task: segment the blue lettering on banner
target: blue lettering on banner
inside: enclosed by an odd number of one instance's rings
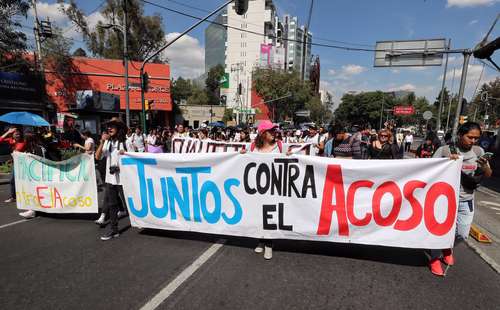
[[[188,175],[180,178],[180,188],[172,176],[168,177],[162,177],[159,179],[161,188],[162,200],[162,206],[157,206],[155,198],[155,193],[153,179],[146,177],[145,168],[146,165],[157,165],[157,161],[153,158],[122,158],[122,165],[135,165],[137,168],[137,177],[139,182],[140,202],[140,209],[138,209],[132,197],[126,197],[132,214],[140,218],[146,217],[150,211],[152,216],[159,218],[167,218],[170,210],[170,220],[177,220],[177,216],[176,207],[177,207],[183,219],[189,221],[201,222],[204,220],[210,224],[214,224],[220,221],[221,217],[224,222],[230,225],[235,225],[241,221],[243,213],[241,205],[230,189],[234,187],[239,187],[240,183],[238,179],[232,178],[226,179],[224,183],[223,192],[227,197],[233,206],[233,210],[231,218],[226,212],[222,210],[222,193],[215,182],[208,180],[200,184],[199,178],[199,174],[211,174],[211,167],[184,167],[175,169],[175,173]],[[210,208],[207,201],[210,194],[213,199],[214,207]]]

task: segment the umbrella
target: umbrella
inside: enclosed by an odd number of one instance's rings
[[[40,127],[43,126],[51,126],[48,122],[40,116],[32,113],[26,112],[11,112],[0,116],[0,121],[13,124],[32,126]]]
[[[208,126],[215,127],[225,127],[225,124],[223,122],[217,121],[219,122],[213,122],[208,124]]]

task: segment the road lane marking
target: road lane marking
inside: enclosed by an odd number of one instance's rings
[[[489,201],[482,201],[481,203],[483,204],[495,206],[500,207],[500,203],[493,202]],[[498,210],[500,210],[499,208]]]
[[[491,209],[498,211],[500,211],[500,208],[494,207],[488,207]]]
[[[21,223],[30,221],[27,219],[23,219],[18,221],[17,221],[6,224],[0,226],[0,229],[15,225]]]
[[[203,253],[189,266],[185,269],[172,281],[166,286],[139,310],[154,310],[164,301],[180,286],[192,275],[218,251],[222,248],[225,242],[225,239],[221,239],[211,246]]]

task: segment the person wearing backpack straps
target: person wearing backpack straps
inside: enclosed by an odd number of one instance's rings
[[[467,122],[459,127],[458,132],[458,140],[456,144],[446,145],[437,149],[433,156],[436,158],[448,158],[455,160],[462,156],[463,160],[461,171],[461,181],[457,216],[456,231],[456,241],[458,242],[467,239],[474,214],[474,194],[475,190],[479,185],[483,177],[490,177],[492,172],[487,159],[484,155],[484,150],[480,147],[476,145],[481,135],[481,130],[480,125],[474,122]],[[431,256],[429,263],[429,267],[432,273],[438,276],[445,276],[441,264],[441,260],[448,266],[454,265],[453,249],[444,249],[442,250],[430,250]]]
[[[104,197],[104,209],[109,209],[110,226],[111,228],[109,232],[100,237],[101,240],[106,241],[119,236],[118,225],[118,215],[120,204],[122,204],[122,185],[120,177],[119,156],[123,154],[126,150],[126,146],[125,144],[127,127],[122,120],[116,117],[114,117],[107,123],[108,133],[103,133],[101,137],[100,144],[95,154],[96,160],[100,160],[102,156],[106,158],[105,188]]]
[[[277,126],[270,121],[264,119],[259,125],[257,130],[258,134],[254,142],[251,143],[250,150],[251,152],[270,153],[282,153],[282,145],[281,141],[275,139],[276,130]],[[269,239],[259,239],[259,242],[257,246],[254,251],[259,254],[264,253],[264,257],[267,261],[272,258],[273,241]],[[243,149],[239,152],[243,154],[246,153],[246,149]]]

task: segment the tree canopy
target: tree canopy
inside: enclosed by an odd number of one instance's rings
[[[1,0],[0,5],[0,66],[7,68],[13,71],[27,69],[28,63],[24,60],[23,55],[27,48],[27,37],[20,29],[22,25],[19,18],[27,18],[27,14],[29,7],[29,1],[23,0]]]
[[[163,28],[161,15],[157,14],[150,16],[144,14],[143,2],[136,0],[108,0],[101,11],[105,21],[99,21],[95,29],[91,29],[83,12],[76,4],[74,0],[70,1],[68,6],[64,6],[62,0],[59,0],[60,4],[60,10],[65,13],[83,35],[87,47],[93,56],[97,56],[105,58],[118,59],[123,58],[123,34],[119,29],[125,29],[129,32],[127,40],[129,59],[139,61],[143,60],[154,51],[158,49],[165,44],[165,34]],[[127,25],[123,25],[124,8],[122,4],[126,2],[127,6]],[[114,24],[119,26],[118,29],[116,27],[104,27],[108,24]],[[159,60],[158,56],[155,60]]]

